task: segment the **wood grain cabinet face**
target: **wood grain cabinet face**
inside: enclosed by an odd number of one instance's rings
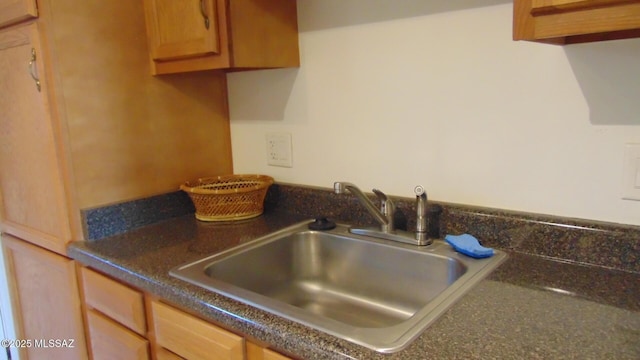
[[[299,66],[299,57],[296,0],[144,0],[146,22],[152,73],[160,74],[217,69],[249,69],[295,67]]]
[[[220,48],[218,37],[218,28],[215,4],[214,0],[186,1],[164,0],[145,0],[147,15],[148,30],[151,34],[150,51],[152,60],[157,61],[168,60],[186,57],[193,57],[220,53]]]
[[[154,352],[155,359],[162,360],[235,359],[258,360],[286,360],[290,358],[253,343],[239,336],[206,321],[202,320],[156,300],[148,294],[146,300],[144,294],[121,283],[83,266],[79,271],[86,311],[86,319],[89,348],[93,359],[149,359]]]
[[[93,308],[142,336],[146,335],[146,321],[143,294],[120,283],[96,272],[84,267],[80,269],[81,275],[81,282],[83,287],[84,301],[88,308]]]
[[[75,264],[72,260],[45,250],[3,233],[2,241],[12,298],[12,303],[15,314],[20,314],[15,323],[18,328],[18,339],[47,340],[67,340],[68,347],[51,347],[35,346],[21,349],[21,358],[38,359],[87,359],[80,300],[78,292]]]
[[[561,44],[565,44],[629,38],[640,37],[640,1],[636,0],[514,0],[514,23],[513,32],[514,40],[527,40]]]
[[[149,344],[147,340],[119,325],[100,313],[92,310],[87,310],[87,326],[90,337],[90,347],[93,360],[107,360],[111,359],[132,360],[145,360],[150,358],[149,351]]]
[[[263,359],[266,360],[291,360],[290,358],[278,353],[273,351],[269,349],[263,349]]]
[[[247,341],[246,347],[247,349],[247,360],[292,360],[290,358],[267,348],[262,347],[256,344]]]
[[[156,347],[156,360],[183,360],[185,359],[164,348],[160,347]]]
[[[86,314],[87,332],[89,336],[89,347],[92,359],[96,360],[103,359],[121,359],[142,360],[150,358],[150,349],[149,342],[145,337],[147,333],[144,299],[144,295],[140,292],[97,272],[85,267],[79,269]]]
[[[0,30],[0,225],[3,231],[64,255],[68,241],[84,239],[81,210],[172,192],[184,181],[204,174],[217,175],[232,172],[231,144],[226,96],[226,77],[220,73],[183,74],[160,79],[149,76],[148,46],[145,34],[145,13],[142,1],[115,1],[39,0],[38,18],[27,25],[22,23]],[[162,4],[184,3],[188,1],[168,0]],[[39,91],[33,77],[40,79]]]
[[[239,360],[244,359],[244,339],[236,335],[198,318],[192,316],[165,304],[155,301],[151,301],[151,309],[153,320],[153,328],[156,344],[167,349],[185,359],[194,360],[220,359]]]
[[[0,27],[4,27],[22,21],[37,17],[38,16],[37,9],[36,0],[0,0]]]
[[[60,170],[57,149],[52,121],[48,111],[49,105],[47,100],[48,84],[36,24],[24,25],[0,32],[0,108],[2,112],[0,119],[0,163],[2,167],[0,174],[0,198],[2,202],[0,209],[3,230],[51,250],[64,254],[66,244],[70,239],[70,233],[62,174]]]

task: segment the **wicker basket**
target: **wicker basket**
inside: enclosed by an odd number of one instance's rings
[[[181,190],[187,192],[196,207],[196,219],[204,221],[232,221],[253,218],[262,214],[264,199],[269,186],[273,183],[273,178],[265,175],[229,175],[207,178],[203,178],[193,181],[189,181],[180,186]]]

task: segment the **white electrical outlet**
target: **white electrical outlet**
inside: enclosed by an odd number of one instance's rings
[[[293,166],[292,159],[292,138],[290,133],[267,133],[266,138],[267,164],[273,166],[287,167],[291,168]]]
[[[622,195],[623,199],[632,200],[640,200],[640,144],[626,144],[625,148],[625,152],[623,176],[623,184]]]

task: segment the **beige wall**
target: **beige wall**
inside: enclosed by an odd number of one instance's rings
[[[299,5],[301,68],[229,74],[231,127],[235,171],[270,174],[279,181],[328,187],[336,180],[352,181],[366,190],[376,187],[392,195],[411,196],[414,185],[423,183],[432,199],[443,201],[640,225],[640,202],[620,199],[624,143],[640,143],[640,39],[559,47],[511,40],[511,1],[497,0],[435,2],[420,0],[300,0]],[[265,133],[285,131],[293,135],[293,168],[279,168],[266,165]]]

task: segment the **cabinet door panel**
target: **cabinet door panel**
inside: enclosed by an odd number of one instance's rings
[[[66,242],[70,240],[70,233],[65,196],[54,134],[54,129],[49,113],[44,68],[35,23],[0,33],[0,94],[0,108],[2,112],[0,119],[0,191],[0,215],[2,219],[3,230],[64,255]],[[40,91],[36,82],[34,77],[40,80]]]
[[[2,27],[28,19],[37,17],[37,9],[35,0],[0,0],[0,27]]]
[[[598,7],[608,7],[633,2],[633,0],[532,0],[532,12],[536,12],[536,9],[550,8],[554,8],[558,11],[569,10],[586,9]]]
[[[215,0],[145,0],[148,29],[150,36],[150,52],[153,60],[164,60],[180,58],[201,56],[220,52],[220,46],[218,36],[218,27],[215,4]]]
[[[514,19],[513,36],[514,40],[521,40],[538,41],[556,44],[566,44],[640,37],[640,3],[636,0],[514,0]]]
[[[539,38],[550,38],[562,36],[581,35],[593,34],[629,30],[640,30],[640,2],[630,3],[624,1],[617,1],[614,3],[609,3],[608,6],[596,7],[591,8],[582,3],[568,4],[566,8],[551,8],[547,13],[545,8],[537,9],[532,9],[532,14],[536,15],[535,19],[536,23],[535,36]]]
[[[21,349],[29,359],[86,359],[87,355],[83,327],[80,298],[78,292],[75,264],[72,260],[45,250],[3,233],[2,238],[14,312],[21,315],[16,321],[19,339],[45,342],[29,348]],[[48,346],[51,340],[67,341],[65,347]]]
[[[162,303],[154,301],[151,304],[154,331],[157,345],[165,348],[178,355],[191,360],[226,359],[235,359],[240,360],[244,358],[244,339],[225,330]]]

